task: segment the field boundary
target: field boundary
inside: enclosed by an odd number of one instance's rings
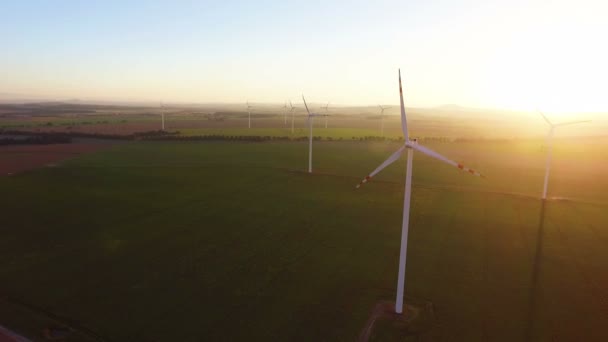
[[[434,189],[449,190],[455,192],[464,192],[486,194],[505,195],[513,197],[541,200],[540,196],[525,193],[491,190],[487,190],[470,187],[451,185],[437,185],[418,183],[414,181],[412,184],[413,187],[427,189]],[[608,203],[587,200],[573,197],[555,196],[550,196],[546,200],[557,202],[566,202],[579,203],[597,206],[608,206]],[[333,174],[334,173],[313,172],[312,175],[318,175],[352,179],[356,181],[360,180],[361,177]],[[282,168],[274,168],[277,169],[293,173],[310,174],[305,170]],[[373,183],[388,184],[392,184],[397,185],[402,183],[392,181],[374,180]]]

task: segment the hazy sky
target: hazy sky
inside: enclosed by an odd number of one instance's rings
[[[63,98],[203,102],[272,102],[298,98],[303,91],[311,101],[357,104],[398,103],[396,68],[402,68],[407,104],[411,106],[431,106],[443,104],[457,104],[469,106],[532,109],[536,106],[548,111],[608,111],[607,81],[608,77],[608,2],[587,0],[567,1],[466,1],[406,1],[59,1],[8,0],[0,2],[0,47],[0,93],[21,94]]]

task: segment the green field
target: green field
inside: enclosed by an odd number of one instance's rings
[[[315,142],[313,175],[306,174],[307,143],[193,143],[133,142],[67,161],[56,167],[40,169],[0,179],[2,215],[0,241],[0,293],[74,321],[114,341],[205,341],[262,340],[293,341],[355,341],[377,300],[394,300],[398,257],[405,162],[400,160],[359,191],[353,186],[399,146],[392,143]],[[472,177],[419,154],[415,155],[413,199],[405,295],[433,302],[436,322],[431,330],[419,336],[407,336],[407,340],[563,340],[600,341],[608,339],[608,228],[608,190],[606,140],[595,141],[558,142],[549,195],[577,199],[548,201],[543,215],[540,202],[545,154],[541,143],[433,144],[427,146],[487,173],[487,180]],[[31,335],[38,333],[34,325],[0,308],[0,322]],[[383,325],[379,325],[375,340],[389,339]]]
[[[180,134],[184,136],[218,135],[233,136],[263,136],[296,138],[301,137],[308,138],[309,134],[309,129],[301,127],[294,128],[293,134],[290,127],[288,128],[221,128],[179,129]],[[325,139],[330,138],[336,140],[341,139],[348,140],[355,138],[370,136],[380,137],[380,133],[376,130],[361,128],[333,128],[315,127],[313,131],[313,136]],[[398,133],[385,136],[393,139],[399,137]]]
[[[41,104],[0,105],[0,130],[44,131],[126,135],[161,129],[161,113],[165,114],[165,128],[170,131],[178,131],[185,136],[218,134],[227,135],[251,135],[301,137],[309,135],[305,109],[301,105],[293,114],[295,133],[291,131],[292,117],[290,113],[285,116],[280,104],[258,104],[251,114],[251,129],[248,129],[248,114],[240,104],[197,105],[178,105],[161,108],[156,106],[109,106],[61,103]],[[410,133],[417,138],[436,137],[451,139],[461,138],[508,139],[536,139],[547,134],[548,126],[537,112],[518,112],[454,107],[440,108],[407,108]],[[381,135],[381,118],[377,107],[337,107],[330,108],[325,129],[325,118],[314,119],[314,136],[347,139]],[[604,136],[608,126],[608,116],[604,113],[578,113],[570,118],[593,120],[593,124],[588,124],[560,127],[556,137]],[[393,107],[387,111],[384,120],[384,137],[397,138],[402,136],[400,123],[399,108]],[[318,104],[310,106],[312,111],[320,111]],[[557,117],[556,123],[569,119]]]

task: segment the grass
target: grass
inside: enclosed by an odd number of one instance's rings
[[[177,143],[143,142],[127,144],[65,162],[58,167],[37,170],[1,179],[3,217],[0,238],[0,291],[60,315],[71,318],[113,340],[302,340],[355,340],[377,300],[393,300],[399,249],[404,160],[398,162],[357,192],[353,186],[398,146],[384,143],[315,143],[314,160],[315,175],[305,175],[307,143]],[[608,279],[608,256],[605,205],[562,201],[548,201],[541,231],[539,227],[541,208],[538,196],[542,184],[544,151],[526,143],[515,145],[436,144],[428,146],[457,160],[465,160],[488,174],[487,180],[470,177],[416,153],[406,295],[433,301],[438,324],[425,338],[457,340],[522,340],[526,338],[600,340],[607,338],[606,290],[602,286]],[[576,149],[557,146],[550,193],[582,198],[589,202],[605,203],[605,157],[583,156]],[[564,167],[573,157],[581,167],[572,170]],[[35,328],[21,321],[20,328],[35,334]],[[11,317],[0,310],[0,322],[11,322]],[[536,252],[540,237],[543,254]],[[514,191],[528,196],[501,194]]]

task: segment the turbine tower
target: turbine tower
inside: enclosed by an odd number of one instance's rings
[[[397,314],[403,313],[403,302],[407,248],[409,224],[412,173],[413,151],[415,150],[472,174],[476,176],[484,177],[476,171],[465,167],[461,164],[453,161],[417,143],[415,139],[409,140],[401,81],[400,69],[399,71],[399,87],[401,114],[401,124],[405,142],[402,146],[377,168],[362,180],[357,186],[358,189],[362,184],[370,181],[372,177],[391,164],[400,158],[405,149],[407,149],[407,161],[403,211],[402,229],[398,277],[395,310]]]
[[[378,106],[380,109],[381,128],[381,138],[384,134],[384,112],[387,108],[388,109],[392,107],[383,107],[382,105],[378,105]]]
[[[248,115],[248,128],[251,128],[251,111],[253,107],[249,105],[249,104],[248,100],[246,103]]]
[[[323,116],[327,117],[329,115],[327,114],[323,114],[311,113],[309,110],[305,100],[304,95],[302,95],[302,98],[306,109],[308,114],[309,136],[309,158],[308,169],[308,173],[312,173],[312,140],[313,123],[314,117]]]
[[[548,185],[548,181],[550,172],[552,155],[553,143],[553,137],[555,128],[562,126],[572,125],[574,124],[590,122],[590,120],[577,121],[573,121],[555,124],[554,124],[539,110],[537,110],[550,127],[549,132],[547,137],[548,151],[546,162],[546,166],[542,199],[546,200]]]

